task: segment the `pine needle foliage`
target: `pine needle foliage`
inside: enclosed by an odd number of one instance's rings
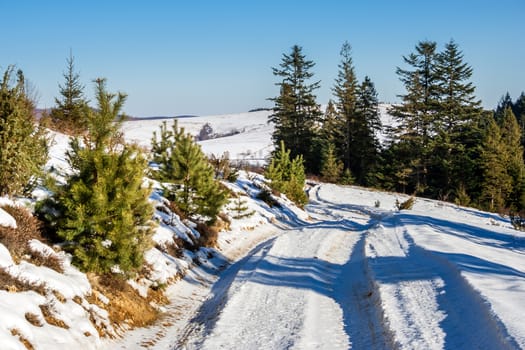
[[[27,193],[35,187],[38,178],[43,175],[43,169],[48,157],[49,140],[45,129],[35,123],[33,115],[34,105],[26,93],[25,79],[22,70],[17,70],[15,79],[13,75],[15,67],[11,65],[5,72],[0,83],[0,196],[13,196]]]
[[[210,223],[214,222],[222,206],[226,203],[227,193],[215,178],[214,170],[199,145],[195,143],[193,136],[185,132],[184,128],[179,128],[176,119],[170,131],[165,123],[161,124],[160,134],[154,133],[152,141],[153,160],[159,165],[158,171],[154,172],[154,177],[165,183],[165,191],[168,198],[185,214],[189,217],[196,220],[204,218]]]
[[[290,160],[290,150],[286,149],[285,143],[281,140],[280,148],[276,151],[267,168],[264,176],[270,181],[270,187],[274,190],[284,193],[291,200],[298,205],[301,206],[305,205],[308,201],[304,188],[306,179],[304,167],[304,161],[301,155],[296,156],[293,160]]]
[[[321,173],[323,180],[330,183],[336,183],[339,181],[343,171],[343,163],[337,159],[335,152],[335,147],[333,144],[329,144],[327,148],[324,153],[323,158]]]
[[[75,71],[74,58],[71,52],[67,60],[67,64],[66,71],[63,73],[64,81],[63,85],[59,85],[60,98],[55,98],[55,106],[51,111],[49,115],[53,126],[61,131],[76,134],[80,134],[86,131],[86,121],[84,117],[86,111],[84,111],[88,106],[87,102],[84,96],[84,87],[81,83],[79,74]]]
[[[152,232],[152,219],[153,210],[148,200],[152,188],[143,186],[143,178],[148,164],[138,147],[124,144],[118,131],[120,115],[126,96],[122,93],[114,94],[106,92],[104,79],[96,79],[97,109],[85,109],[87,132],[82,138],[74,138],[70,143],[71,150],[67,153],[68,161],[74,172],[66,178],[66,183],[58,188],[56,194],[41,206],[47,209],[47,218],[55,228],[58,236],[66,242],[66,248],[73,253],[73,262],[83,270],[104,274],[116,270],[130,275],[142,266],[144,251],[150,247],[150,239]]]

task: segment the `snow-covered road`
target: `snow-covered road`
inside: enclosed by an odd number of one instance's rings
[[[187,329],[178,346],[182,348],[217,349],[346,349],[351,347],[360,348],[385,348],[385,339],[376,317],[370,285],[367,280],[363,257],[363,238],[369,224],[361,224],[345,220],[333,221],[324,220],[316,224],[310,224],[300,228],[294,228],[263,244],[246,258],[230,268],[215,285],[216,290],[222,291],[206,302]]]
[[[291,216],[286,228],[278,228],[245,256],[219,274],[202,275],[206,283],[196,282],[194,272],[190,273],[190,283],[184,288],[187,299],[176,308],[179,314],[176,326],[166,330],[151,343],[141,343],[143,347],[165,349],[510,349],[525,348],[525,324],[521,321],[525,306],[525,235],[511,229],[508,221],[496,215],[435,201],[417,199],[413,209],[408,211],[394,210],[395,199],[406,200],[401,195],[356,188],[321,184],[310,190],[309,221]]]

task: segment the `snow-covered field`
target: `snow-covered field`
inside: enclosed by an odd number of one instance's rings
[[[221,232],[215,257],[208,259],[206,252],[196,253],[201,259],[202,265],[192,265],[193,255],[174,260],[154,248],[147,255],[147,260],[153,265],[159,281],[166,281],[178,272],[186,271],[186,276],[166,289],[171,303],[163,307],[164,315],[156,325],[120,333],[116,339],[100,339],[89,322],[89,309],[102,322],[107,321],[103,312],[84,298],[91,290],[84,276],[69,265],[67,257],[61,255],[66,273],[59,276],[46,268],[14,263],[5,248],[0,244],[0,267],[46,285],[60,293],[61,299],[51,292],[45,297],[33,292],[0,292],[0,349],[24,349],[18,335],[11,332],[14,327],[37,349],[71,348],[140,349],[515,349],[525,347],[525,234],[512,229],[508,220],[497,215],[446,203],[418,198],[412,210],[398,211],[394,202],[407,200],[407,196],[348,186],[317,184],[308,189],[310,201],[303,212],[282,198],[283,209],[272,208],[252,198],[257,191],[254,184],[264,180],[259,176],[242,172],[236,184],[228,184],[231,190],[241,194],[255,214],[248,218],[233,221],[230,231]],[[267,124],[268,111],[243,114],[179,119],[179,124],[196,135],[205,123],[210,123],[216,133],[227,133],[235,128],[240,134],[201,142],[205,152],[218,155],[227,150],[232,158],[265,158],[271,150],[271,125]],[[159,129],[160,120],[127,121],[123,129],[127,140],[149,147],[152,131]],[[68,329],[46,324],[41,328],[27,321],[26,313],[31,313],[39,317],[41,304],[51,305],[57,317],[69,325]],[[169,224],[160,224],[155,237],[157,243],[195,233],[179,219]],[[68,139],[56,134],[50,165],[64,169],[64,153]],[[11,226],[17,225],[6,212],[0,210],[0,225]],[[162,204],[162,199],[156,191],[151,200]]]

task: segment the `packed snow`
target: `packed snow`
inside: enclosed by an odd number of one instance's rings
[[[309,203],[302,211],[285,198],[278,198],[281,207],[271,207],[255,198],[265,179],[260,175],[241,171],[236,183],[224,183],[243,201],[250,215],[233,220],[235,198],[224,209],[232,219],[230,229],[220,233],[217,248],[186,251],[181,257],[173,257],[154,247],[145,254],[152,269],[150,280],[129,281],[144,296],[149,286],[167,284],[166,294],[171,302],[159,308],[164,313],[158,323],[149,327],[113,333],[114,339],[100,337],[92,322],[111,330],[106,312],[86,299],[92,291],[86,276],[70,265],[70,257],[36,241],[31,241],[31,249],[61,260],[64,274],[23,261],[16,263],[5,247],[0,244],[0,269],[31,284],[41,284],[48,292],[0,290],[0,344],[2,349],[25,349],[20,339],[25,338],[36,349],[72,348],[131,349],[419,349],[525,349],[525,326],[522,315],[525,311],[525,233],[513,229],[508,219],[497,215],[442,202],[417,198],[412,209],[399,211],[395,202],[408,200],[408,196],[348,186],[314,183],[308,185]],[[205,153],[219,155],[227,150],[232,158],[256,163],[270,155],[272,125],[267,123],[268,112],[262,111],[235,115],[181,118],[178,124],[196,136],[204,124],[209,123],[218,137],[200,142]],[[158,223],[154,238],[158,246],[173,244],[176,239],[190,241],[199,236],[192,226],[166,211],[159,184],[153,183],[155,189],[150,199],[156,208],[155,217]],[[162,119],[128,121],[122,126],[126,139],[148,148],[153,132],[158,130]],[[68,171],[66,160],[67,137],[54,133],[55,143],[51,149],[50,170]],[[69,328],[49,325],[41,312],[44,304]],[[15,228],[16,220],[0,209],[0,225]],[[382,106],[383,120],[387,123],[385,112],[388,106]],[[35,193],[42,197],[46,192],[41,190]],[[27,315],[34,315],[31,323]]]

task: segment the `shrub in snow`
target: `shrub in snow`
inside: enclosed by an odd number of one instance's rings
[[[275,190],[284,193],[291,200],[298,205],[301,206],[308,202],[308,198],[304,190],[305,180],[306,180],[303,157],[300,155],[290,161],[290,150],[286,149],[284,142],[281,141],[281,146],[275,153],[265,173],[265,177],[270,181],[270,187]]]
[[[236,219],[240,219],[249,217],[255,214],[255,210],[249,210],[249,208],[246,200],[241,197],[243,196],[239,195],[238,196],[233,202],[231,206],[230,204],[230,208],[234,213],[233,218]]]
[[[85,115],[88,132],[82,139],[76,138],[70,142],[71,151],[67,154],[69,164],[74,171],[66,177],[66,183],[57,187],[54,195],[40,206],[49,222],[56,230],[58,237],[66,241],[65,249],[73,253],[73,262],[83,270],[101,273],[107,273],[117,266],[126,274],[142,266],[144,252],[150,245],[150,241],[153,209],[148,199],[152,189],[143,187],[143,177],[148,164],[137,147],[125,145],[118,132],[119,124],[113,122],[119,119],[120,111],[125,100],[125,94],[109,94],[105,89],[105,81],[98,79],[96,89],[98,104],[97,110],[87,110]]]
[[[35,187],[37,178],[42,175],[43,168],[47,160],[49,140],[47,138],[45,128],[35,125],[33,116],[34,104],[27,95],[24,76],[21,70],[17,71],[16,85],[12,86],[12,74],[15,67],[9,66],[0,82],[0,196],[8,195],[9,196],[27,193]]]
[[[412,196],[410,198],[403,202],[400,202],[397,198],[395,204],[397,210],[411,210],[415,202],[415,198],[416,197]]]
[[[153,174],[158,180],[165,182],[164,186],[166,197],[171,201],[187,216],[194,219],[205,217],[210,224],[215,221],[220,209],[226,202],[227,194],[214,177],[214,171],[198,144],[196,144],[190,134],[185,133],[184,128],[179,128],[175,119],[171,130],[167,129],[166,123],[162,124],[160,131],[160,139],[156,140],[158,135],[154,132],[152,143],[153,160],[159,164],[159,170]]]

